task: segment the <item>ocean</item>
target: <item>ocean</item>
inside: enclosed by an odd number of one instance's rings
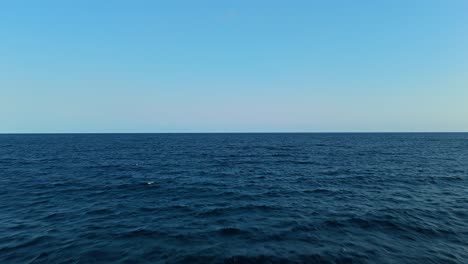
[[[425,263],[468,263],[468,133],[346,133],[260,134],[50,134],[0,135],[0,263]]]

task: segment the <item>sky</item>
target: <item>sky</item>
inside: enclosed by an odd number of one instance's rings
[[[350,1],[276,0],[151,0],[100,0],[56,0],[0,1],[0,133],[176,132],[411,132],[468,131],[468,0],[400,0],[384,1],[362,0]]]

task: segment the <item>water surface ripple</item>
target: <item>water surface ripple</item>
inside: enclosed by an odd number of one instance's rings
[[[449,134],[206,134],[0,135],[0,263],[468,263],[468,134]]]

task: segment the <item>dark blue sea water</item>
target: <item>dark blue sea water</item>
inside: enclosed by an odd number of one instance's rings
[[[0,263],[468,263],[468,134],[114,134],[102,135],[0,135]]]

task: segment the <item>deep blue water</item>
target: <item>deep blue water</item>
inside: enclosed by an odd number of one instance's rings
[[[143,134],[75,135],[0,135],[0,263],[468,263],[468,134]]]

